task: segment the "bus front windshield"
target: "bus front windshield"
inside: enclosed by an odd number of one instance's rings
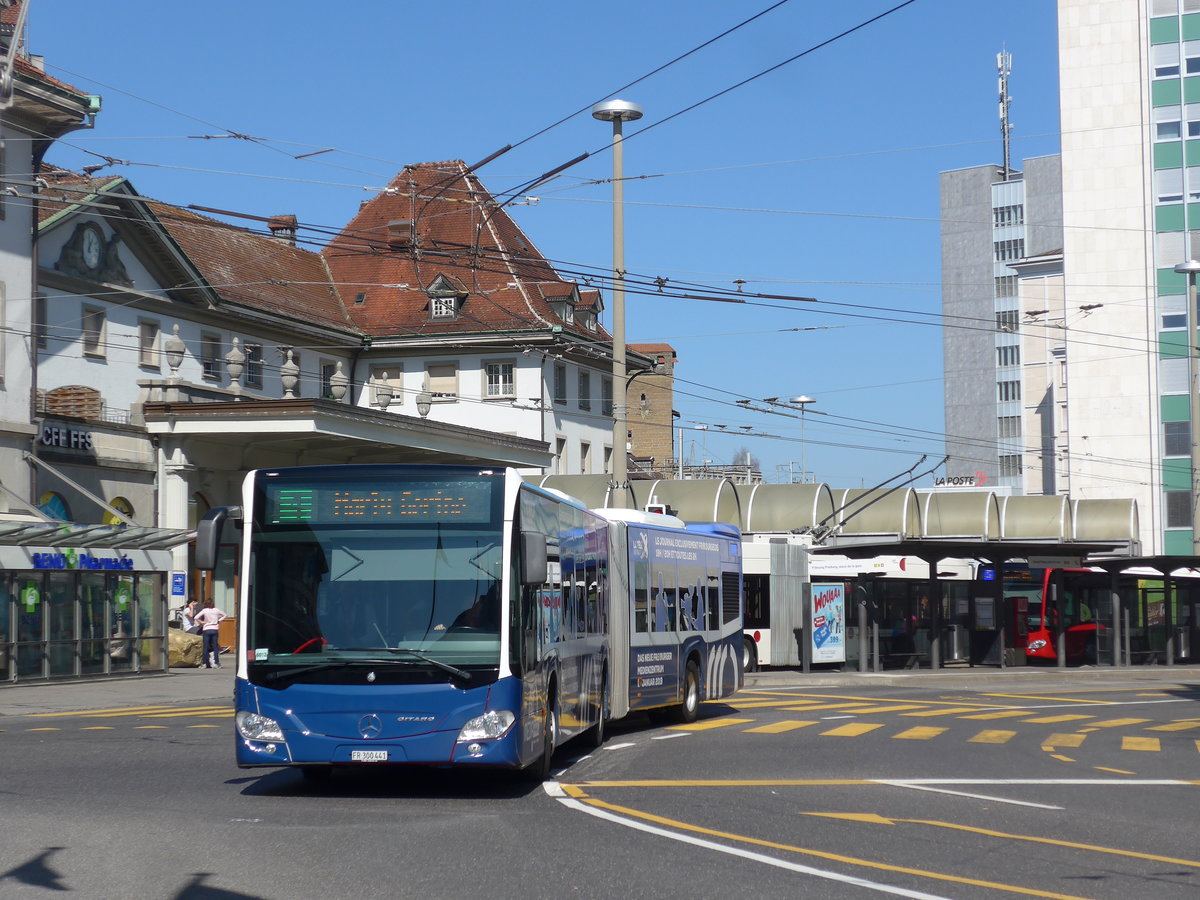
[[[503,479],[490,473],[449,470],[396,474],[386,467],[352,473],[336,468],[259,472],[256,484],[247,593],[247,656],[251,681],[278,685],[284,676],[311,681],[354,679],[362,674],[349,671],[365,665],[388,679],[461,678],[478,682],[484,670],[496,672],[500,658],[501,587],[504,575],[502,498]]]

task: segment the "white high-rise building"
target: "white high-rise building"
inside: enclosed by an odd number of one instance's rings
[[[942,174],[944,309],[981,326],[986,315],[995,316],[992,335],[959,327],[962,321],[948,318],[945,344],[947,426],[952,476],[977,472],[1026,494],[1069,493],[1077,499],[1131,497],[1138,501],[1145,553],[1191,554],[1193,495],[1187,364],[1186,279],[1174,266],[1200,256],[1200,0],[1058,0],[1061,156],[1027,161],[1013,184],[996,165]],[[1001,279],[1011,274],[1017,279],[1015,295]],[[1020,210],[1021,222],[1006,218],[1009,206]]]

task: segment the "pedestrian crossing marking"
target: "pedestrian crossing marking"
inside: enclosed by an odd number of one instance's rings
[[[1149,726],[1146,730],[1153,731],[1175,732],[1200,728],[1200,721],[1178,721],[1156,726]]]
[[[995,744],[1004,744],[1017,734],[1015,731],[994,729],[996,730],[984,730],[979,732],[968,740],[969,743]]]
[[[782,733],[818,724],[816,721],[784,720],[782,721],[747,729],[746,728],[745,733]]]
[[[1076,748],[1082,745],[1087,736],[1086,734],[1078,733],[1057,733],[1051,735],[1047,738],[1042,746],[1043,750],[1052,750],[1058,747],[1069,747]]]
[[[883,724],[863,723],[859,722],[846,724],[821,733],[822,736],[855,737],[883,727]]]
[[[893,736],[893,739],[908,740],[929,740],[946,732],[948,728],[940,727],[919,726],[908,729]]]
[[[725,719],[710,719],[677,726],[671,726],[669,730],[676,731],[686,731],[690,732],[710,730],[734,725],[751,723],[756,720],[741,718],[727,718]],[[206,726],[209,727],[218,727],[216,726]]]
[[[1080,714],[1064,714],[1063,715],[1036,717],[1022,720],[1027,723],[1046,724],[1050,724],[1091,719],[1095,716]]]
[[[1005,710],[992,712],[960,716],[964,719],[975,720],[985,720],[1009,718],[1024,716],[1028,715],[1028,710]]]
[[[1155,737],[1122,736],[1122,750],[1153,752],[1158,752],[1161,750],[1160,739]]]
[[[946,709],[929,709],[920,711],[903,713],[900,715],[912,717],[930,717],[954,715],[961,713],[974,712],[979,707],[951,707]]]
[[[1142,724],[1151,720],[1141,718],[1121,718],[1109,720],[1099,721],[1089,723],[1088,728],[1105,728],[1120,727],[1128,725]]]

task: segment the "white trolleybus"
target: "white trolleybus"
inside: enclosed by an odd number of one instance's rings
[[[245,479],[241,506],[213,508],[197,532],[197,564],[214,569],[222,540],[240,541],[235,709],[238,766],[296,766],[315,779],[344,764],[412,764],[519,769],[544,779],[556,746],[576,736],[602,743],[606,721],[637,710],[690,722],[702,701],[728,696],[741,686],[742,603],[739,531],[729,524],[685,524],[676,517],[620,510],[589,510],[571,497],[529,485],[511,468],[384,465],[285,468],[251,471]]]

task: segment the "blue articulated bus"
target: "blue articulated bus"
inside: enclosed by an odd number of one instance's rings
[[[543,780],[556,747],[574,737],[601,744],[606,722],[637,708],[683,720],[694,720],[700,700],[722,697],[740,688],[741,579],[738,529],[721,525],[686,525],[672,517],[587,509],[573,498],[528,484],[512,469],[456,466],[350,465],[255,470],[245,477],[241,506],[210,509],[197,532],[197,565],[212,570],[222,542],[240,540],[235,705],[237,763],[242,767],[293,766],[318,779],[341,765],[406,764],[517,769]]]

